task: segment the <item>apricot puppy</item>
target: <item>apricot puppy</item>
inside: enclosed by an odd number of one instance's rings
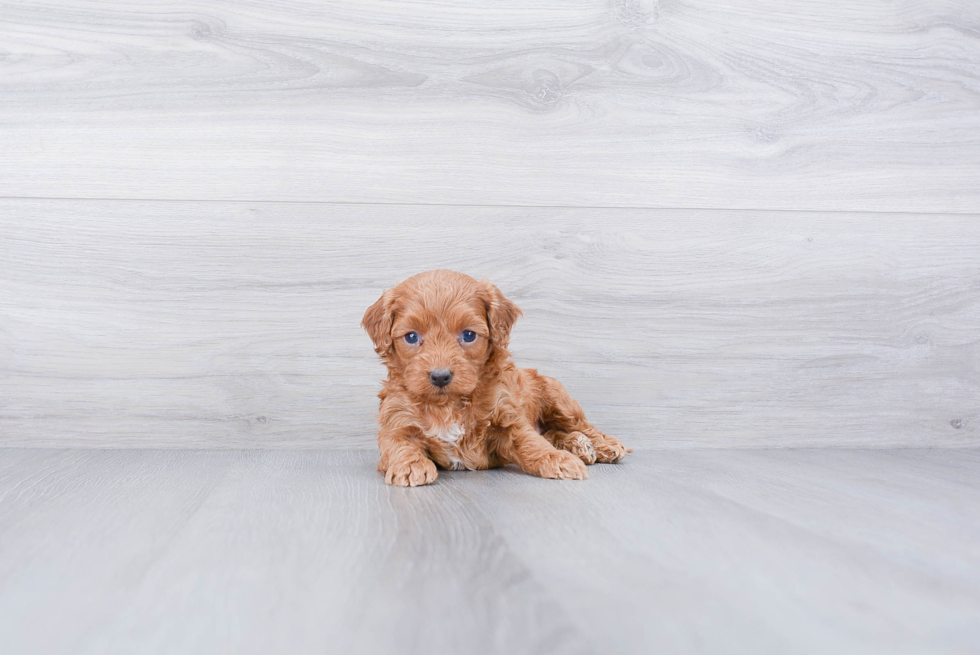
[[[534,476],[557,479],[586,479],[586,464],[620,461],[628,451],[620,441],[599,431],[587,421],[583,410],[558,381],[515,366],[507,349],[511,328],[522,312],[493,285],[450,270],[437,270],[419,274],[388,290],[366,311],[362,323],[389,372],[380,394],[379,467],[389,485],[415,486],[433,483],[437,477],[437,465],[446,469],[486,469],[512,463]]]

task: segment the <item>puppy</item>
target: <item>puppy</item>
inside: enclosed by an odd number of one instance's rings
[[[531,369],[518,369],[511,361],[507,348],[511,328],[522,312],[491,283],[445,269],[418,274],[387,291],[366,311],[362,323],[389,372],[380,394],[379,468],[389,485],[414,486],[429,484],[437,479],[437,464],[444,469],[486,469],[513,463],[529,474],[551,479],[586,479],[586,464],[620,461],[628,451],[620,441],[599,431],[587,421],[583,410],[560,383]]]

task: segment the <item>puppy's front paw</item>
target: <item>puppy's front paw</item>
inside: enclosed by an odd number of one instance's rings
[[[586,466],[583,461],[571,453],[564,450],[555,450],[548,453],[538,462],[534,473],[540,477],[552,479],[573,479],[582,480],[588,477]]]
[[[426,485],[434,482],[438,474],[435,464],[429,459],[421,457],[417,459],[411,459],[390,463],[386,473],[385,480],[387,484],[401,487]]]

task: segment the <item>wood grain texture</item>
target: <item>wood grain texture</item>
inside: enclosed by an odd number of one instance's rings
[[[432,488],[387,488],[374,468],[374,454],[358,451],[259,451],[31,450],[3,449],[0,464],[0,620],[5,653],[354,653],[483,653],[968,653],[980,638],[980,450],[853,451],[686,451],[637,453],[620,465],[597,465],[588,482],[546,482],[509,469],[486,472],[444,472]]]
[[[7,200],[0,206],[0,444],[9,446],[374,448],[376,394],[384,374],[358,321],[383,290],[417,271],[443,267],[490,278],[525,311],[512,336],[515,361],[562,380],[598,425],[636,448],[836,446],[976,446],[980,421],[980,223],[975,216],[834,214],[737,211],[454,208],[265,203]]]
[[[654,0],[505,2],[363,2],[171,0],[143,1],[4,2],[0,34],[0,144],[0,196],[320,201],[954,212],[980,212],[980,7],[970,0],[871,2],[787,0]]]

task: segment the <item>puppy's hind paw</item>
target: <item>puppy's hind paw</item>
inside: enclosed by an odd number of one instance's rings
[[[616,463],[622,460],[627,454],[627,450],[624,444],[617,439],[604,434],[604,438],[593,442],[596,454],[596,461],[602,463]]]
[[[562,442],[561,447],[579,458],[587,465],[593,465],[597,460],[597,452],[591,440],[585,435],[580,432],[570,432]]]
[[[570,479],[583,480],[589,478],[586,466],[580,458],[565,450],[555,450],[545,455],[538,463],[533,473],[540,477],[552,479]]]
[[[386,473],[385,480],[388,485],[407,487],[421,486],[433,483],[437,478],[438,474],[435,464],[429,459],[421,458],[390,463]]]

